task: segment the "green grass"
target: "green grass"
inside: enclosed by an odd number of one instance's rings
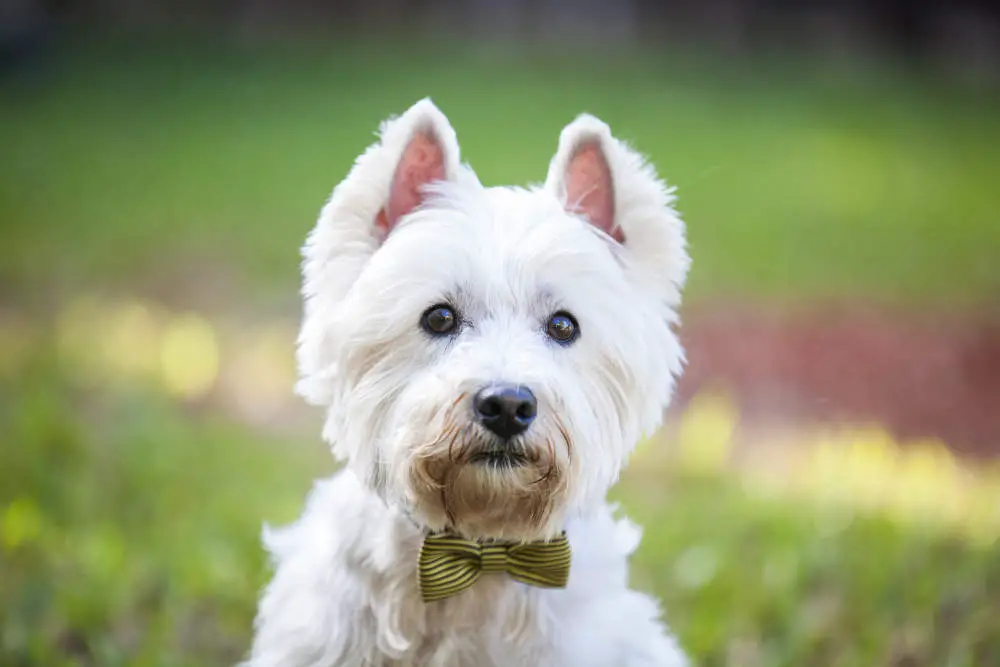
[[[257,590],[263,581],[265,564],[259,541],[261,521],[289,521],[296,515],[310,479],[333,470],[332,461],[318,442],[312,448],[265,438],[209,414],[199,415],[180,409],[155,392],[135,387],[96,391],[77,382],[74,373],[53,363],[53,349],[34,349],[30,361],[2,379],[0,417],[5,445],[0,484],[0,664],[7,666],[114,665],[210,665],[237,658],[245,649]]]
[[[374,43],[330,46],[276,44],[241,50],[84,48],[62,52],[40,78],[0,88],[0,276],[3,298],[30,305],[34,314],[82,290],[112,288],[196,308],[256,309],[261,299],[293,300],[297,285],[297,249],[328,192],[370,141],[379,120],[430,94],[452,118],[467,157],[487,183],[541,181],[561,126],[583,109],[596,113],[644,151],[679,189],[695,258],[690,295],[695,299],[733,294],[798,299],[846,295],[919,302],[985,300],[1000,287],[996,183],[1000,182],[1000,117],[993,102],[879,72],[846,76],[695,62],[665,56],[594,58],[449,54],[449,45],[399,52]],[[312,479],[333,467],[321,444],[268,435],[236,423],[213,404],[179,405],[152,386],[89,381],[48,347],[50,328],[43,324],[17,333],[0,317],[0,339],[21,342],[0,347],[0,665],[15,667],[196,667],[231,663],[247,648],[256,595],[268,574],[258,540],[261,521],[287,521],[295,516]],[[664,598],[671,625],[702,666],[977,667],[1000,664],[1000,563],[992,547],[873,515],[851,519],[819,502],[760,497],[726,474],[693,475],[643,461],[615,494],[647,531],[633,570],[634,583]]]
[[[627,511],[646,528],[644,542],[633,564],[633,582],[663,597],[669,618],[685,646],[703,665],[832,666],[897,666],[991,665],[1000,661],[1000,630],[994,620],[1000,612],[1000,569],[994,548],[972,548],[955,539],[905,528],[883,517],[844,515],[832,507],[780,497],[766,501],[749,494],[733,479],[690,477],[658,469],[651,474],[634,472],[623,481],[621,493]]]
[[[268,571],[258,540],[260,521],[285,522],[296,516],[311,481],[334,468],[321,445],[264,436],[200,410],[182,409],[151,390],[128,386],[98,391],[79,385],[70,369],[54,365],[52,351],[41,345],[0,378],[0,419],[5,445],[0,477],[0,663],[12,667],[97,666],[164,667],[232,664],[248,647],[256,597]],[[942,529],[916,528],[875,514],[850,516],[822,503],[756,495],[728,475],[683,473],[677,468],[644,461],[633,468],[614,495],[645,529],[645,539],[634,561],[632,583],[663,598],[669,622],[700,665],[982,667],[1000,662],[1000,563],[994,546],[976,545]]]
[[[288,294],[296,282],[296,251],[326,196],[370,141],[379,121],[428,94],[450,115],[467,157],[487,184],[541,181],[562,126],[583,109],[598,114],[654,160],[663,175],[678,186],[696,261],[690,293],[693,298],[736,294],[798,297],[870,295],[877,299],[979,300],[992,297],[1000,283],[994,250],[1000,242],[996,187],[1000,166],[992,148],[1000,142],[1000,119],[995,102],[880,72],[840,77],[801,69],[724,66],[672,56],[564,57],[478,55],[446,46],[404,49],[377,44],[320,45],[309,43],[212,52],[197,47],[147,50],[87,47],[55,58],[45,77],[28,85],[8,86],[0,102],[0,214],[4,236],[1,280],[27,285],[168,283],[211,266],[226,265],[255,289]]]

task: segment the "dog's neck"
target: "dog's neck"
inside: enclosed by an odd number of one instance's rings
[[[533,538],[516,539],[508,537],[499,537],[488,535],[470,535],[448,524],[438,527],[433,527],[426,524],[412,508],[403,505],[395,506],[379,494],[380,499],[388,512],[397,514],[401,520],[407,522],[425,538],[431,535],[444,534],[454,535],[462,538],[481,543],[488,543],[492,542],[513,544],[545,541],[546,538],[531,537]]]
[[[503,576],[484,576],[470,589],[448,600],[427,604],[420,597],[417,572],[419,552],[429,529],[402,508],[387,503],[349,471],[344,470],[335,482],[349,487],[335,496],[349,498],[351,519],[343,520],[349,509],[345,507],[331,521],[340,535],[339,539],[358,580],[366,583],[369,599],[382,601],[372,611],[385,631],[416,644],[432,640],[426,635],[431,628],[450,627],[457,631],[467,627],[469,633],[478,632],[481,627],[499,623],[505,635],[522,638],[518,641],[523,646],[539,639],[535,634],[540,626],[539,615],[546,615],[541,605],[540,590],[514,582]]]

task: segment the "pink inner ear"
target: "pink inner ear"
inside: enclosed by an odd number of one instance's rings
[[[417,131],[409,142],[395,170],[387,203],[378,215],[375,222],[376,232],[384,239],[394,228],[400,219],[418,207],[424,199],[423,186],[434,181],[443,180],[445,176],[444,152],[438,140],[432,133],[425,131]]]
[[[585,215],[589,221],[620,243],[624,243],[624,236],[621,229],[616,223],[614,213],[615,206],[613,182],[609,166],[598,142],[588,142],[580,145],[571,158],[566,170],[567,207],[571,211]]]

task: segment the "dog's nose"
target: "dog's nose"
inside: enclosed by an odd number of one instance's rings
[[[525,386],[509,384],[492,384],[480,390],[473,399],[473,408],[480,423],[496,435],[504,439],[509,439],[524,432],[531,424],[537,413],[537,402],[533,393]]]

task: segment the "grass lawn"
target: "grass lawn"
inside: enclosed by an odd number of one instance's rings
[[[732,294],[797,299],[847,295],[925,303],[988,300],[1000,286],[996,184],[1000,181],[1000,117],[993,102],[879,73],[846,77],[684,62],[664,57],[589,60],[472,54],[458,58],[427,48],[399,54],[378,46],[275,45],[222,53],[160,45],[148,50],[88,46],[58,54],[39,77],[0,88],[0,340],[0,664],[12,667],[198,667],[233,663],[248,646],[255,597],[268,572],[257,540],[261,521],[284,522],[296,516],[311,480],[334,469],[317,440],[281,437],[242,424],[210,403],[173,401],[157,384],[107,377],[96,383],[57,351],[46,319],[8,318],[5,306],[57,302],[86,288],[170,296],[184,308],[199,308],[217,287],[219,303],[240,312],[270,299],[294,304],[299,246],[328,192],[368,143],[380,119],[430,94],[451,117],[467,157],[487,183],[541,181],[561,127],[581,110],[594,111],[651,157],[680,193],[696,261],[690,290],[695,299]],[[986,667],[1000,664],[1000,566],[994,532],[970,537],[963,511],[944,524],[923,525],[892,512],[829,503],[818,495],[765,492],[720,466],[695,468],[654,455],[646,448],[614,495],[647,530],[633,570],[634,583],[664,598],[669,621],[700,665],[746,667]],[[1000,522],[996,482],[978,502],[992,531]],[[690,451],[713,452],[710,427],[687,438]],[[918,484],[909,496],[941,502],[952,497],[935,486]],[[835,473],[832,487],[850,489],[851,476]],[[823,476],[809,471],[799,481],[807,490]]]
[[[88,47],[59,54],[36,80],[0,91],[0,220],[4,223],[0,280],[22,285],[133,282],[137,276],[171,282],[209,262],[227,264],[257,289],[288,295],[297,281],[297,249],[327,194],[369,142],[380,120],[428,94],[450,115],[468,159],[486,184],[542,181],[561,127],[582,110],[595,113],[652,158],[662,174],[678,187],[696,262],[689,291],[693,298],[732,293],[796,298],[864,294],[880,299],[975,300],[994,297],[1000,281],[994,250],[1000,243],[998,204],[1000,121],[996,101],[870,71],[845,77],[785,69],[699,63],[679,57],[559,58],[466,53],[459,59],[447,47],[397,50],[379,45],[275,45],[217,53],[191,46],[147,50]]]
[[[53,351],[41,345],[16,366],[6,366],[0,384],[0,423],[7,444],[0,473],[0,663],[6,666],[195,667],[233,663],[248,646],[256,596],[268,573],[258,541],[260,521],[285,522],[295,517],[312,479],[330,472],[334,466],[319,443],[264,436],[196,409],[182,409],[153,390],[120,387],[94,392],[53,363]],[[649,442],[614,495],[630,515],[645,526],[645,539],[634,561],[633,584],[663,597],[669,621],[685,646],[703,666],[983,667],[1000,663],[1000,563],[996,550],[1000,487],[992,487],[993,518],[988,539],[973,539],[956,524],[922,525],[885,512],[860,510],[808,494],[764,493],[732,473],[665,460]],[[685,446],[698,457],[713,446],[712,427],[689,432]],[[929,483],[921,489],[938,505],[948,494]],[[838,475],[837,488],[850,486],[854,475]]]

